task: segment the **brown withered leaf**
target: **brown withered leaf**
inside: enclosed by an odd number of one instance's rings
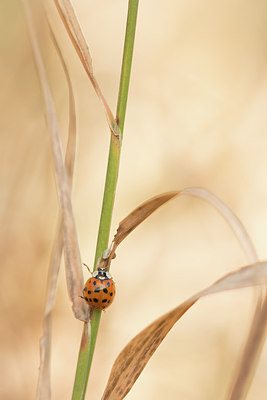
[[[58,221],[57,228],[54,241],[54,245],[51,253],[48,277],[47,282],[46,301],[43,320],[43,335],[40,341],[40,362],[38,383],[37,390],[37,400],[49,400],[51,397],[51,374],[50,367],[51,349],[52,327],[52,313],[54,306],[56,294],[58,275],[62,255],[63,243],[63,224],[62,215],[60,214]],[[70,187],[72,186],[74,166],[75,162],[76,138],[76,120],[75,101],[71,81],[66,64],[51,27],[49,26],[52,39],[62,64],[63,69],[67,80],[69,92],[69,119],[68,140],[65,158],[65,163],[70,182]]]
[[[162,317],[147,328],[131,341],[115,362],[110,377],[103,399],[122,399],[130,389],[148,361],[151,356],[174,324],[199,298],[205,295],[224,290],[228,290],[249,285],[259,285],[263,283],[265,278],[262,281],[262,273],[257,278],[257,269],[246,268],[228,275],[223,278],[207,289],[194,296],[174,310]],[[113,246],[110,255],[109,264],[113,256],[118,245],[142,222],[158,208],[171,199],[179,195],[188,195],[203,199],[218,210],[233,231],[246,255],[249,262],[254,263],[256,268],[258,258],[253,244],[246,230],[241,222],[228,206],[212,193],[202,188],[193,187],[177,191],[163,194],[155,197],[147,201],[138,207],[123,220],[119,225],[118,231],[114,238]],[[160,335],[154,338],[155,342],[149,340],[152,331],[159,329],[159,325],[163,327]],[[165,325],[164,320],[169,320],[169,324]],[[127,366],[127,372],[121,374]],[[138,354],[135,360],[134,353]],[[262,272],[266,272],[264,267]],[[139,345],[142,341],[143,345]]]
[[[248,336],[240,362],[231,385],[230,395],[230,399],[233,400],[244,398],[247,393],[255,371],[260,352],[264,342],[266,331],[266,314],[267,302],[266,289],[257,288],[259,296],[251,326],[250,332]],[[212,193],[203,188],[195,187],[190,188],[186,188],[178,192],[171,192],[175,195],[186,195],[193,196],[206,201],[218,210],[230,227],[238,240],[247,258],[248,262],[255,263],[259,260],[251,239],[242,223],[239,219],[225,203]],[[152,212],[156,211],[158,197],[149,200],[139,207],[124,220],[121,223],[118,230],[118,236],[115,236],[115,241],[108,260],[108,266],[110,263],[113,255],[119,243],[141,222]],[[142,215],[142,205],[145,208],[144,217]],[[159,195],[164,199],[165,195]],[[158,205],[162,205],[160,201]]]
[[[121,221],[113,240],[113,245],[111,246],[111,250],[107,258],[107,266],[109,267],[116,250],[119,244],[140,224],[161,206],[165,204],[170,200],[178,196],[187,195],[199,198],[204,200],[209,204],[216,208],[219,213],[221,214],[236,236],[242,248],[247,256],[248,262],[255,262],[258,260],[257,255],[252,242],[242,223],[226,204],[216,196],[204,188],[190,187],[179,191],[174,191],[158,195],[144,202],[130,213],[125,219]]]
[[[54,103],[49,85],[45,68],[32,17],[31,10],[29,6],[28,1],[24,0],[23,2],[28,23],[29,34],[32,46],[45,104],[47,121],[51,140],[54,160],[55,172],[57,186],[60,204],[62,210],[64,233],[64,249],[65,257],[68,291],[72,302],[73,310],[75,317],[82,320],[88,320],[88,309],[80,297],[83,287],[83,276],[81,268],[81,262],[79,249],[70,194],[70,184],[68,175],[64,164],[62,146]]]
[[[181,192],[177,191],[173,191],[175,192],[170,192],[159,195],[154,197],[143,203],[128,215],[125,219],[120,222],[116,235],[114,237],[114,242],[116,245],[116,247],[140,224],[147,218],[156,210],[171,199],[177,196]]]
[[[164,193],[154,197],[146,201],[139,206],[130,213],[125,219],[121,221],[118,228],[113,240],[113,244],[110,253],[108,257],[108,267],[115,253],[117,247],[134,229],[146,219],[155,211],[161,206],[173,198],[180,194],[180,191],[174,191],[172,192]]]
[[[240,220],[226,204],[219,198],[209,191],[203,188],[199,187],[190,187],[182,190],[181,194],[195,197],[199,199],[202,199],[214,207],[221,214],[225,221],[230,227],[234,234],[238,240],[246,256],[248,263],[253,263],[258,261],[258,257],[253,243],[244,226]]]
[[[257,285],[262,285],[267,283],[267,262],[261,262],[244,267],[226,275],[207,288],[191,297],[176,308],[162,316],[134,337],[122,351],[114,362],[106,388],[101,400],[120,400],[124,398],[130,390],[141,373],[147,363],[167,334],[174,325],[194,303],[204,296],[223,291],[247,287]]]
[[[250,330],[243,350],[235,372],[233,375],[233,380],[229,386],[229,400],[237,400],[244,399],[247,394],[255,373],[257,364],[261,350],[265,340],[266,332],[266,325],[267,303],[266,288],[257,288],[258,296],[258,300],[255,308],[255,312],[251,322]],[[234,233],[238,239],[247,257],[248,261],[253,262],[257,262],[258,258],[255,248],[242,223],[222,201],[211,193],[201,188],[190,188],[184,190],[183,193],[195,196],[206,200],[217,208],[225,219],[230,225]]]
[[[142,331],[129,342],[116,359],[112,368],[111,372],[102,400],[116,400],[123,399],[130,390],[147,363],[167,334],[173,326],[182,316],[195,302],[196,300],[184,303],[175,309],[162,316]]]
[[[82,29],[73,8],[71,1],[67,0],[54,0],[56,6],[60,16],[63,22],[67,32],[78,55],[87,74],[91,82],[94,89],[104,108],[107,119],[111,132],[117,137],[119,134],[119,129],[117,125],[114,117],[103,94],[95,77],[93,70],[92,59],[87,42],[82,31]]]

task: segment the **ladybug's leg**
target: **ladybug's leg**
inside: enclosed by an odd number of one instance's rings
[[[90,269],[87,264],[83,263],[82,263],[88,270],[91,275],[92,275],[92,273]]]

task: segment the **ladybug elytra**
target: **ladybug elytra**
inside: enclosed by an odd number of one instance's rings
[[[99,310],[103,310],[110,306],[114,299],[115,295],[115,284],[110,273],[106,270],[108,269],[103,267],[98,267],[96,271],[93,272],[92,277],[88,279],[83,290],[83,297],[88,304],[92,307]]]

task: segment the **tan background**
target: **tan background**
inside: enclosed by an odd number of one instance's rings
[[[261,258],[266,258],[267,197],[266,168],[267,89],[266,54],[267,12],[266,1],[169,1],[147,0],[140,3],[133,67],[112,232],[116,230],[119,221],[141,202],[158,193],[190,186],[203,186],[221,197],[239,216],[249,231]],[[44,116],[44,109],[20,1],[3,0],[0,5],[1,47],[0,73],[1,81],[1,134],[0,138],[1,186],[0,218],[1,289],[0,293],[1,323],[0,399],[27,400],[35,397],[39,360],[38,342],[42,332],[42,313],[44,305],[47,267],[55,229],[58,209],[50,147]],[[149,323],[222,275],[246,263],[246,259],[234,237],[222,219],[211,207],[201,201],[186,198],[173,201],[140,227],[122,244],[112,268],[117,287],[117,298],[112,307],[103,315],[87,397],[91,400],[99,400],[113,362],[119,352],[130,339]],[[127,398],[132,399],[178,399],[195,400],[224,399],[245,338],[252,313],[254,296],[252,290],[245,289],[203,299],[189,311],[171,332],[151,360]],[[95,95],[52,5],[48,4],[49,16],[70,70],[77,103],[78,132],[79,136],[73,200],[83,261],[91,265],[93,261],[107,159],[109,134],[101,106]],[[111,107],[115,110],[127,7],[127,0],[75,0],[74,4],[93,55],[95,74]],[[60,275],[53,330],[52,377],[54,399],[69,399],[71,394],[82,326],[72,315],[63,270]],[[37,16],[41,45],[55,99],[64,142],[66,138],[67,118],[67,88],[62,70],[50,40],[44,18]],[[267,391],[266,375],[267,357],[265,348],[248,399],[265,400]]]

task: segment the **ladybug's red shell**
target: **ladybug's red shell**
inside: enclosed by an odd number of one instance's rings
[[[103,310],[110,306],[114,299],[115,295],[115,284],[111,276],[107,271],[106,268],[98,268],[98,270],[93,273],[93,277],[89,278],[85,284],[83,291],[83,296],[86,302],[92,307],[99,310]]]

